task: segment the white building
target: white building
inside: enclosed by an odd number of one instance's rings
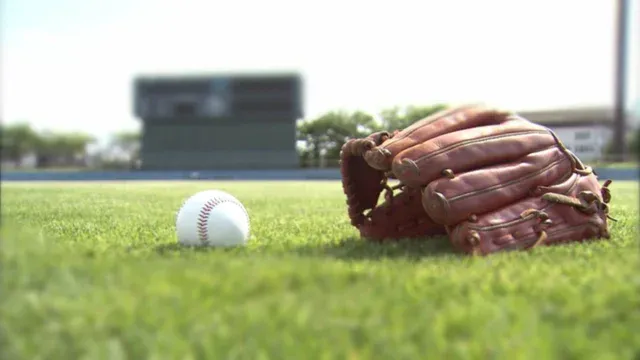
[[[602,159],[606,148],[613,139],[614,111],[609,107],[583,107],[579,108],[553,109],[536,111],[522,111],[518,113],[529,120],[548,127],[554,131],[567,148],[576,154],[580,159],[588,162]],[[639,124],[639,120],[635,114],[628,114],[627,119],[627,132],[637,128]]]

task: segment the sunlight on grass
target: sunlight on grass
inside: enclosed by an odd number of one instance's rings
[[[620,221],[611,224],[612,240],[535,249],[531,252],[497,254],[484,258],[471,258],[454,252],[445,237],[380,245],[363,242],[349,223],[342,190],[338,182],[142,182],[82,183],[6,183],[2,185],[2,346],[7,358],[44,359],[108,358],[126,354],[129,359],[334,359],[396,358],[401,359],[460,358],[540,359],[545,358],[602,359],[631,359],[640,355],[640,318],[640,276],[638,272],[638,182],[613,182],[612,215]],[[229,191],[243,202],[250,213],[252,233],[247,247],[231,249],[188,249],[177,246],[173,223],[180,204],[194,192],[212,188]]]

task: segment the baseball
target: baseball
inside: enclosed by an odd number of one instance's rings
[[[191,246],[206,246],[223,247],[245,245],[249,236],[250,226],[248,213],[240,201],[230,194],[220,190],[208,190],[196,193],[187,199],[178,212],[176,220],[176,229],[178,240],[182,245]]]

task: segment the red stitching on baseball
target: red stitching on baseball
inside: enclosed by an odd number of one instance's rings
[[[207,234],[208,217],[214,206],[219,203],[218,199],[213,200],[209,200],[205,203],[201,209],[198,219],[197,224],[199,238],[202,243],[208,243],[208,232]]]
[[[199,239],[202,243],[207,244],[208,242],[208,219],[210,214],[214,207],[221,203],[228,202],[234,203],[242,208],[245,214],[248,224],[249,222],[249,217],[247,212],[243,205],[233,200],[229,199],[224,199],[216,198],[209,200],[203,205],[198,217],[197,226],[198,231]]]

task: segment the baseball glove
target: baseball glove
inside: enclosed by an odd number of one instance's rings
[[[531,122],[513,113],[475,105],[467,105],[446,110],[423,119],[400,131],[374,134],[366,139],[353,140],[344,145],[342,163],[343,183],[354,225],[370,237],[397,237],[397,231],[376,231],[389,226],[404,225],[403,205],[395,204],[395,196],[409,199],[406,206],[415,206],[414,196],[419,193],[423,214],[411,207],[411,223],[422,224],[412,228],[416,231],[426,229],[431,232],[409,234],[415,236],[427,236],[443,227],[456,247],[468,253],[487,254],[502,250],[531,248],[538,245],[609,237],[608,226],[609,180],[601,187],[594,172],[569,151],[550,129]],[[373,216],[360,216],[359,211],[374,204],[371,193],[377,196],[384,189],[387,202],[372,211]],[[386,186],[389,177],[401,181],[395,188],[403,190],[399,195],[394,195],[394,189]],[[391,209],[394,214],[389,224],[378,214]],[[372,224],[363,219],[373,219]]]
[[[444,226],[436,223],[427,216],[422,204],[421,192],[419,188],[405,188],[401,185],[391,186],[388,182],[389,175],[368,165],[363,156],[364,153],[381,144],[394,135],[387,132],[379,132],[362,139],[352,139],[346,142],[342,148],[340,155],[342,182],[343,190],[347,198],[348,212],[352,225],[359,229],[361,237],[371,240],[381,240],[420,237],[447,234]],[[384,191],[384,200],[380,204],[380,196]]]

